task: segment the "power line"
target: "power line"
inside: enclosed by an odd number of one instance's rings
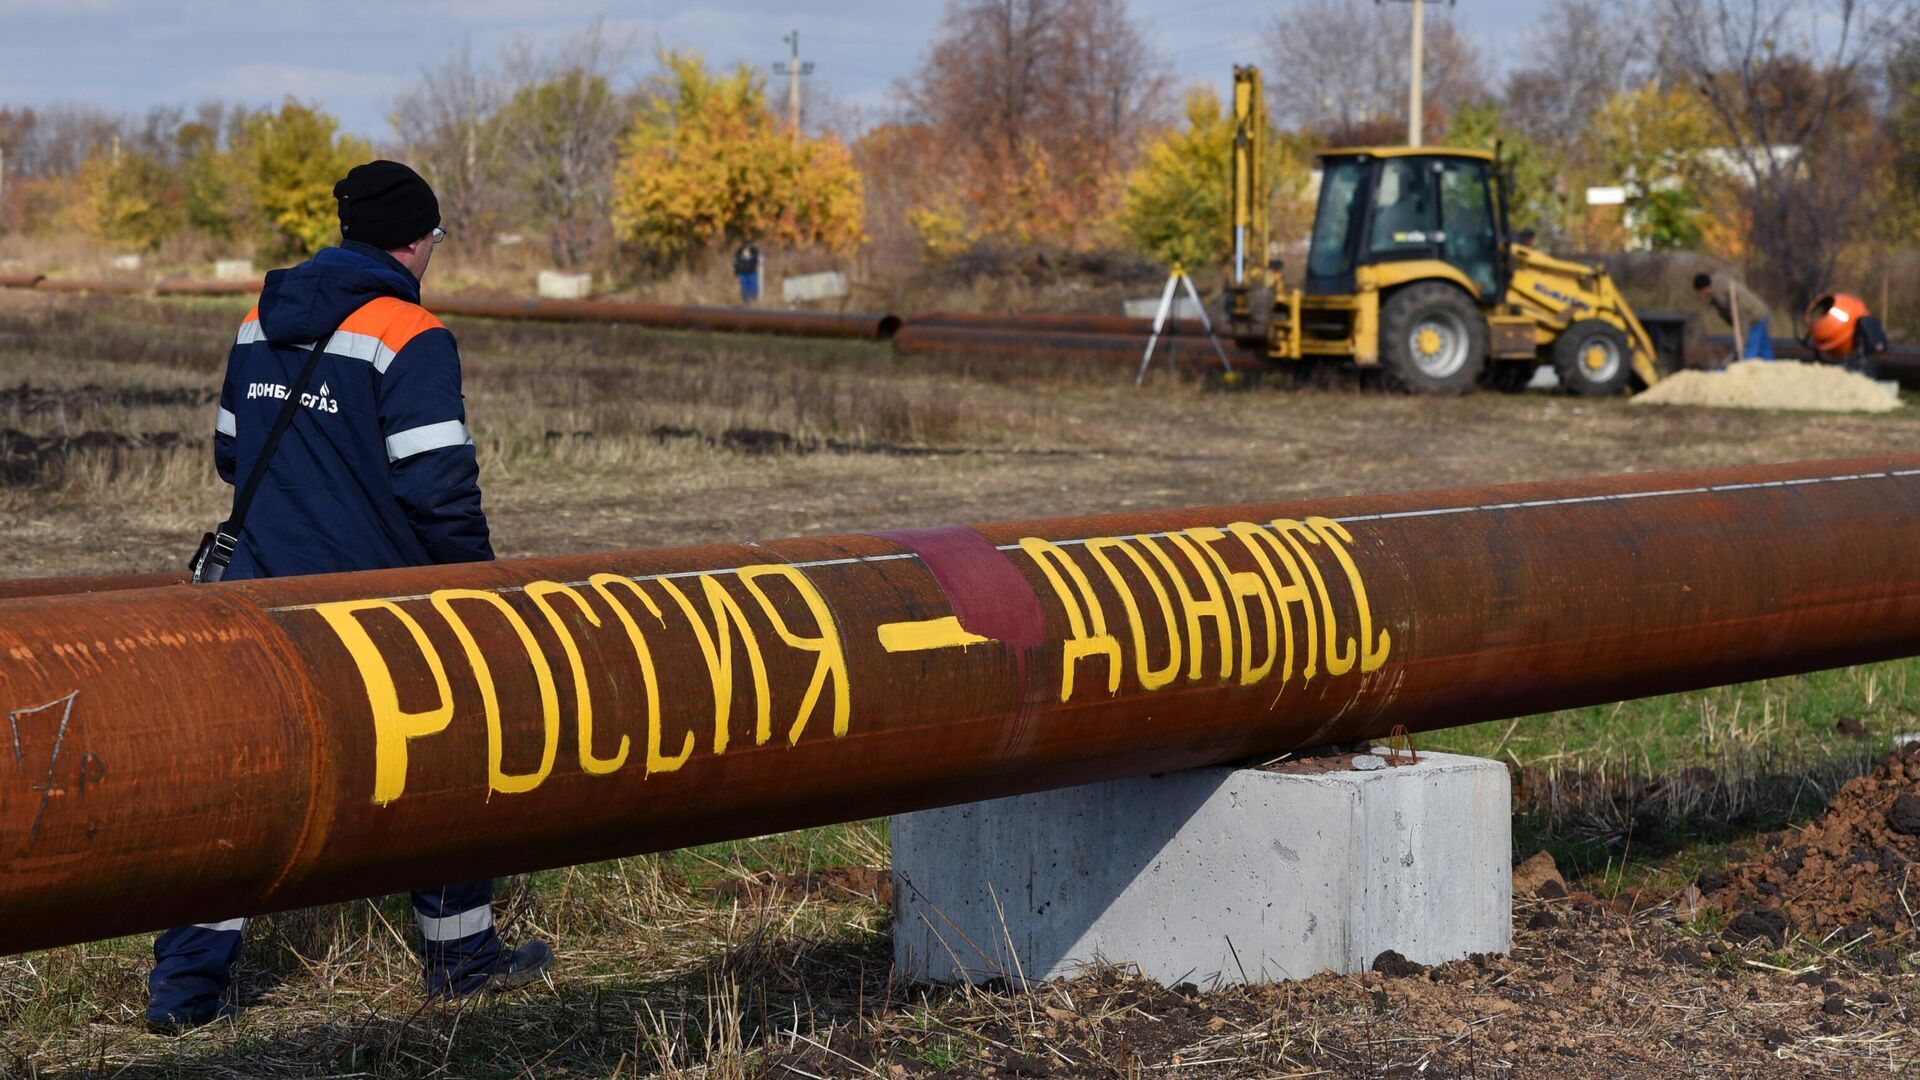
[[[790,119],[793,137],[797,143],[800,136],[800,77],[813,74],[814,62],[800,60],[798,41],[799,33],[796,28],[781,40],[790,45],[790,62],[774,63],[773,68],[776,74],[787,75],[789,80],[789,101]]]

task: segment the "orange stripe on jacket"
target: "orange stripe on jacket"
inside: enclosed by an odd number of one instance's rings
[[[376,337],[389,349],[396,353],[420,333],[444,327],[437,318],[420,306],[392,297],[380,297],[369,301],[346,318],[339,330]]]

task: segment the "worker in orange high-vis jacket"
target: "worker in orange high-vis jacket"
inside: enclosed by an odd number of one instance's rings
[[[334,187],[343,241],[298,266],[269,273],[257,306],[241,325],[229,358],[215,424],[214,460],[221,478],[238,485],[251,475],[286,399],[299,393],[291,424],[269,457],[224,577],[229,580],[492,560],[473,441],[467,429],[455,338],[420,302],[420,282],[444,233],[436,197],[427,182],[406,165],[382,160],[356,166]],[[491,880],[418,890],[412,894],[429,996],[451,999],[530,983],[550,965],[553,952],[541,941],[507,949],[493,929]],[[224,1001],[246,920],[239,918],[165,931],[156,941],[147,1020],[156,1031],[175,1032],[233,1014]],[[322,351],[303,391],[294,387],[315,347]]]

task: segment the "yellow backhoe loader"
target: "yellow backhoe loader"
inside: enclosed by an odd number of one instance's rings
[[[1278,261],[1269,261],[1268,208],[1261,162],[1266,133],[1259,69],[1237,66],[1234,85],[1235,137],[1232,178],[1233,252],[1226,298],[1227,325],[1236,339],[1281,363],[1337,358],[1382,371],[1395,386],[1413,393],[1454,394],[1482,385],[1508,391],[1525,389],[1540,363],[1552,363],[1564,388],[1580,395],[1607,395],[1654,384],[1660,378],[1655,343],[1603,268],[1558,259],[1509,238],[1505,183],[1495,153],[1440,147],[1380,147],[1328,150],[1319,155],[1322,178],[1304,273],[1298,285],[1286,288]]]

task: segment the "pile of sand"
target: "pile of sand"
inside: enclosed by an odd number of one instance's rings
[[[1670,376],[1632,399],[1637,404],[1660,405],[1693,405],[1730,408],[1775,409],[1845,412],[1886,412],[1900,407],[1898,398],[1868,378],[1836,366],[1786,361],[1748,361],[1739,362],[1719,371],[1683,371]]]

